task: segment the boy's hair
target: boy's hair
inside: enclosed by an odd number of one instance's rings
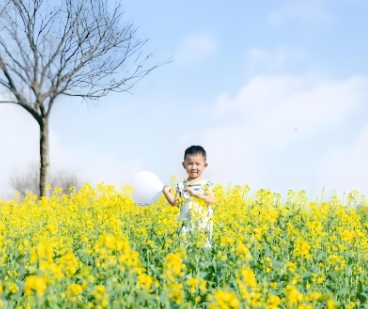
[[[203,156],[206,161],[206,153],[205,149],[201,146],[197,145],[192,145],[194,146],[191,146],[185,150],[184,159],[185,160],[187,155],[192,155],[194,156],[199,154]]]

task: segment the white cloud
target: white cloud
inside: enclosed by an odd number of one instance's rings
[[[279,25],[284,23],[289,20],[294,20],[310,24],[317,24],[323,23],[327,24],[331,23],[332,19],[331,15],[326,6],[326,2],[322,1],[312,0],[303,0],[301,1],[291,1],[286,4],[280,8],[272,12],[269,16],[269,22],[273,25]]]
[[[337,190],[341,192],[348,192],[355,189],[368,194],[367,182],[368,168],[368,125],[366,125],[355,140],[348,144],[343,144],[333,148],[330,150],[322,162],[319,180],[321,185],[328,184],[328,190]]]
[[[184,65],[198,62],[206,58],[210,55],[216,50],[217,46],[217,42],[212,36],[208,35],[193,35],[184,39],[182,43],[174,57],[174,61],[179,64]]]
[[[278,187],[278,181],[283,175],[275,175],[273,171],[267,170],[273,162],[273,157],[282,155],[285,160],[293,160],[291,153],[298,152],[298,146],[302,142],[322,140],[326,134],[344,125],[360,110],[367,98],[366,86],[368,79],[358,76],[343,80],[329,79],[319,75],[294,76],[290,75],[261,75],[253,78],[233,97],[227,94],[221,95],[213,111],[214,123],[214,128],[203,132],[199,135],[193,132],[192,139],[200,142],[209,149],[210,159],[213,168],[211,175],[222,182],[233,181],[239,183],[249,183],[255,186],[263,186]],[[299,183],[292,183],[297,186],[304,183],[314,183],[319,172],[319,165],[315,159],[311,159],[305,169],[306,174],[314,169],[314,179],[303,179],[304,175],[294,175]],[[284,190],[290,189],[291,183],[286,180]],[[188,136],[185,140],[192,140]]]
[[[253,78],[239,92],[234,98],[223,96],[219,101],[215,112],[217,116],[225,114],[229,117],[243,115],[247,120],[247,127],[251,128],[252,135],[257,135],[260,140],[269,139],[268,145],[278,149],[295,140],[316,134],[329,128],[343,123],[364,101],[366,94],[365,86],[367,79],[357,76],[344,81],[331,80],[318,76],[310,76],[300,77],[289,75],[261,75]],[[298,134],[294,134],[297,128]]]

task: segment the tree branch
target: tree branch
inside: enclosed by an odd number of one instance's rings
[[[18,103],[20,102],[14,101],[0,100],[0,104],[14,104],[19,106],[26,110],[29,113],[33,116],[38,123],[42,122],[41,121],[40,116],[29,106]]]
[[[7,7],[11,1],[12,0],[9,0],[5,3],[4,4],[3,8],[1,8],[0,13],[0,18],[1,16],[5,11]]]
[[[151,54],[143,58],[141,50],[148,42],[137,37],[137,30],[131,22],[121,28],[121,20],[123,16],[122,6],[118,2],[111,14],[105,0],[65,0],[60,7],[50,8],[43,4],[44,0],[31,0],[28,8],[25,1],[19,0],[10,0],[11,7],[15,10],[6,9],[4,22],[7,34],[0,33],[0,55],[4,64],[0,69],[4,73],[4,78],[0,78],[0,84],[10,91],[22,105],[32,106],[33,110],[40,116],[49,114],[52,106],[59,95],[74,96],[90,99],[97,99],[107,95],[111,92],[129,92],[134,85],[153,70],[169,62],[158,65],[153,65],[147,68]],[[10,38],[15,43],[10,49],[9,40]]]
[[[12,101],[0,100],[0,103],[7,103],[18,104],[18,102],[14,101]]]

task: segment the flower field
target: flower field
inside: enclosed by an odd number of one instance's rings
[[[184,240],[178,237],[178,209],[167,204],[163,198],[151,207],[135,207],[132,198],[132,188],[127,186],[118,191],[111,186],[100,184],[95,189],[86,184],[80,191],[65,195],[56,188],[51,198],[39,201],[31,194],[23,201],[0,201],[0,307],[7,308],[237,308],[368,308],[368,204],[354,190],[341,201],[334,195],[311,201],[307,200],[305,192],[290,192],[283,202],[280,195],[267,190],[258,190],[254,196],[248,196],[249,186],[233,187],[226,190],[221,186],[215,186],[216,199],[212,248],[205,248],[206,235],[193,235]]]

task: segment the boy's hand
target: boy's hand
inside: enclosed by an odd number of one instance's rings
[[[167,185],[165,185],[162,190],[163,194],[164,194],[167,201],[173,206],[180,207],[177,205],[178,193],[177,191],[175,194],[175,196],[174,197],[171,193],[171,186]]]
[[[185,187],[184,192],[188,192],[191,196],[197,197],[200,195],[192,188],[186,188]]]
[[[163,188],[162,192],[166,195],[167,194],[171,192],[171,187],[169,185],[165,185]]]

